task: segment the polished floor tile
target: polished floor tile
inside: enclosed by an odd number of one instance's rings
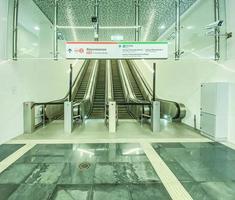
[[[96,185],[94,186],[93,195],[93,200],[121,200],[131,200],[130,192],[128,186],[124,185],[120,185],[106,184],[104,185]]]
[[[234,199],[235,195],[235,155],[235,151],[221,144],[212,142],[210,143],[192,143],[152,144],[152,145],[155,150],[161,157],[170,169],[184,186],[193,198],[193,199],[204,200],[210,199],[211,200],[218,200],[222,199],[227,200]]]
[[[34,194],[37,196],[33,199],[62,199],[111,200],[121,199],[123,200],[154,199],[158,198],[163,199],[170,199],[169,195],[163,185],[143,150],[139,144],[111,144],[106,143],[102,144],[41,144],[34,147],[26,153],[8,168],[0,174],[0,185],[4,185],[1,190],[5,199],[32,199],[30,195]]]
[[[9,200],[27,200],[31,199],[36,200],[44,200],[49,199],[52,195],[55,188],[55,185],[36,184],[35,184],[21,184],[17,189],[16,191],[12,193],[8,199]]]
[[[142,184],[136,185],[132,185],[131,188],[131,196],[133,200],[167,200],[171,199],[165,189],[162,184],[158,184],[157,183],[153,184],[149,184],[141,185]]]
[[[10,197],[13,192],[15,192],[15,190],[20,186],[17,184],[0,184],[0,196],[1,194],[0,199],[2,200],[6,200]]]
[[[71,185],[58,185],[54,191],[54,193],[51,199],[56,200],[72,200],[76,199],[81,200],[86,200],[90,199],[91,193],[91,187],[93,186],[85,185],[78,185],[75,184]]]
[[[0,146],[0,162],[16,151],[23,146],[25,145],[21,144],[3,144],[1,145]]]

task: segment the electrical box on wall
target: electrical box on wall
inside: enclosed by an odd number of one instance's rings
[[[228,131],[228,117],[229,95],[229,84],[227,83],[203,83],[201,86],[201,104],[200,129],[202,133],[214,139],[219,140],[223,140],[227,139]]]
[[[233,84],[224,82],[217,82],[215,83],[203,83],[201,86],[201,110],[200,129],[202,133],[216,140],[227,140],[227,139],[229,135],[229,130],[230,124],[229,124],[231,116],[232,116],[230,110],[229,112],[231,97],[231,93],[233,92],[231,89]]]

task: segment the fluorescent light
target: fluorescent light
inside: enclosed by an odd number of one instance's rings
[[[122,35],[112,35],[111,38],[112,41],[123,41],[124,40],[124,36]]]
[[[40,31],[40,27],[36,26],[33,28],[38,31],[39,29]]]
[[[140,26],[100,26],[99,29],[133,29],[140,28]],[[94,29],[94,27],[92,26],[57,26],[58,29]]]
[[[165,25],[161,25],[159,28],[159,29],[163,30],[167,27]]]
[[[186,28],[189,30],[193,29],[195,27],[191,26],[187,26]]]

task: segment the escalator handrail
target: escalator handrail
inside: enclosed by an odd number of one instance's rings
[[[73,107],[78,106],[83,103],[88,102],[86,101],[92,100],[92,99],[94,95],[94,93],[96,81],[98,69],[98,61],[96,60],[93,68],[94,68],[91,74],[90,73],[89,82],[88,80],[89,85],[87,87],[84,97],[81,101],[78,101],[74,102]]]
[[[128,62],[131,64],[137,74],[137,75],[141,80],[141,81],[144,85],[146,87],[143,87],[147,90],[147,94],[150,101],[153,99],[153,91],[152,89],[144,77],[140,72],[134,61],[129,61],[131,60],[127,61]],[[179,111],[177,115],[176,117],[175,115],[176,120],[177,118],[181,118],[185,117],[186,112],[185,109],[185,105],[181,103],[178,103],[174,101],[162,99],[157,97],[157,100],[160,101],[168,103],[171,103],[175,105]],[[182,114],[181,112],[182,110]]]
[[[112,61],[108,60],[106,62],[106,76],[105,91],[105,99],[106,105],[109,101],[113,101],[114,98],[113,87],[112,73],[111,62]]]
[[[129,60],[126,62],[129,62],[134,69],[137,74],[138,78],[140,78],[142,83],[144,84],[145,88],[147,91],[148,96],[149,100],[151,100],[153,95],[151,94],[153,94],[153,90],[152,89],[149,85],[146,80],[140,72],[138,68],[137,68],[135,63],[133,62],[135,61],[131,61]]]
[[[139,77],[147,90],[149,96],[149,100],[153,98],[153,92],[152,88],[151,88],[146,80],[143,76],[139,71],[139,69],[138,69],[133,61],[127,61],[130,62],[133,67],[134,65],[134,68]],[[163,101],[176,104],[176,105],[179,103],[169,100],[162,99],[157,97],[157,99]]]
[[[122,81],[123,79],[124,86],[125,84],[124,90],[126,90],[126,99],[128,99],[130,101],[137,103],[147,103],[146,101],[140,100],[137,98],[134,92],[131,84],[129,79],[128,78],[125,70],[123,65],[123,61],[121,60],[117,61],[119,62],[119,66],[121,78]]]
[[[32,108],[37,105],[49,105],[49,104],[51,105],[56,104],[54,105],[59,104],[63,104],[65,102],[69,95],[69,91],[68,91],[65,96],[66,97],[64,97],[60,99],[50,101],[46,102],[44,102],[34,103],[32,106]],[[73,82],[72,87],[72,91],[74,88],[74,87],[79,79],[81,75],[83,70],[84,70],[86,65],[87,65],[89,61],[87,60],[86,59],[82,65],[82,66],[79,70],[79,71],[76,76],[76,77]]]

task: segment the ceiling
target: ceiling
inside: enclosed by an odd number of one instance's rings
[[[140,16],[141,36],[141,40],[146,41],[150,41],[155,40],[175,22],[175,0],[140,0]],[[135,26],[135,0],[100,0],[100,26]],[[91,18],[94,14],[94,0],[58,0],[58,25],[63,26],[92,26]],[[60,29],[59,31],[63,33],[67,41],[80,40],[94,40],[94,29]],[[123,35],[125,40],[134,40],[134,29],[100,29],[99,40],[105,41],[110,40],[112,35]],[[54,0],[33,0],[35,3],[52,23],[54,18],[54,12],[53,10]],[[181,14],[188,10],[197,0],[181,0]]]

